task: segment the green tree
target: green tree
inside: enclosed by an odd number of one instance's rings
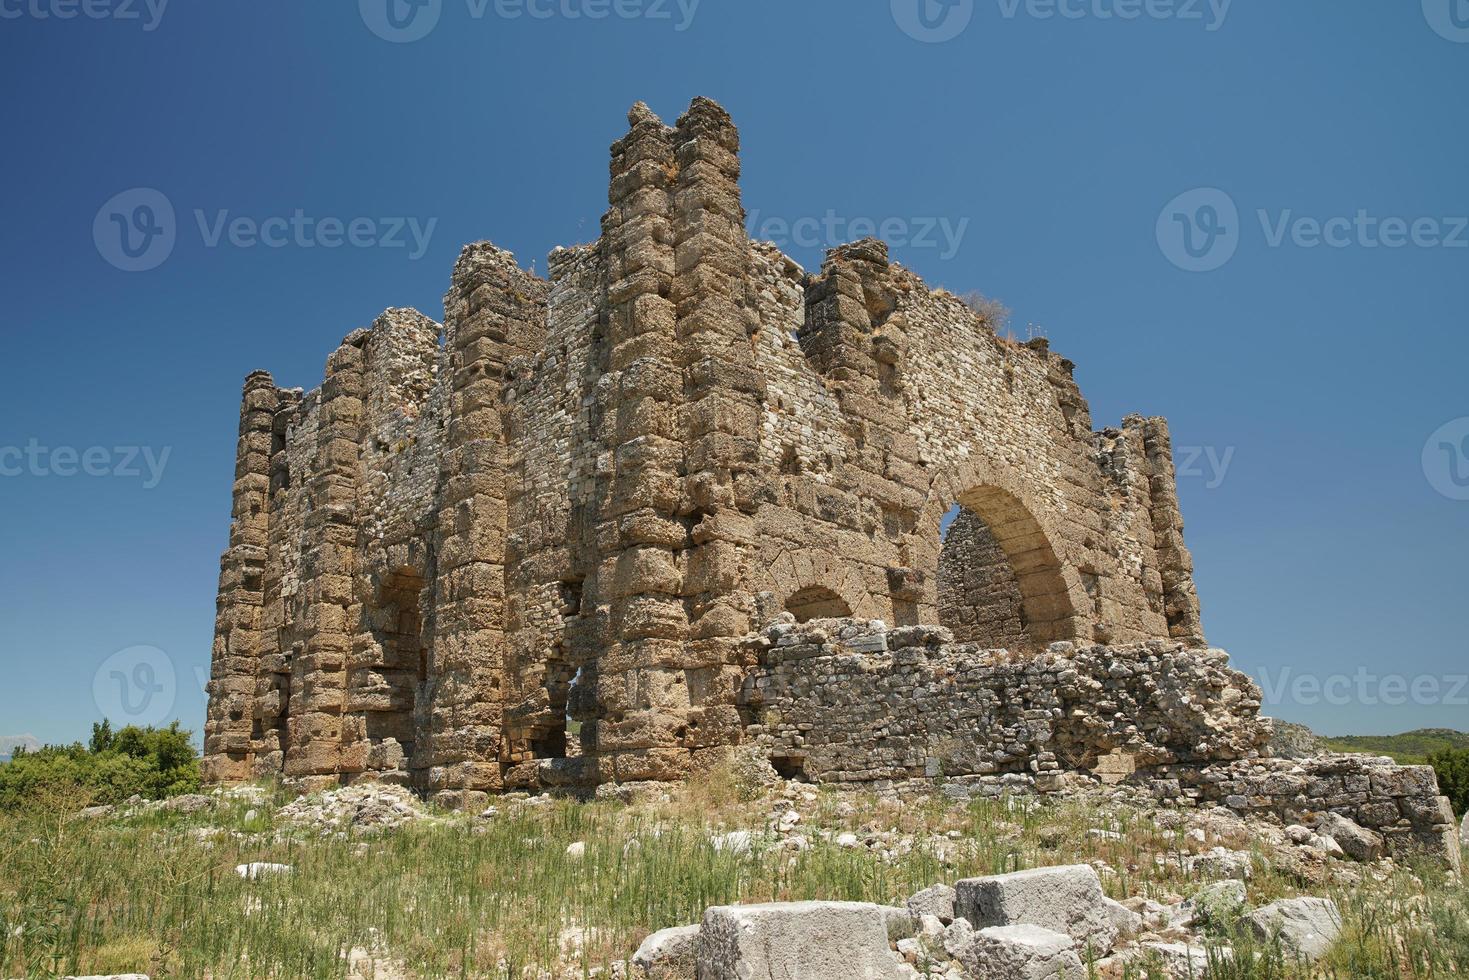
[[[114,736],[109,719],[105,719],[100,723],[94,723],[89,749],[94,755],[110,750],[113,746]]]
[[[0,767],[0,809],[13,809],[47,799],[83,799],[99,804],[117,804],[135,795],[156,799],[197,791],[200,784],[199,757],[191,741],[192,734],[176,722],[166,728],[128,726],[114,733],[109,721],[94,725],[89,745],[47,746],[31,752],[17,752],[10,764]]]
[[[1434,768],[1438,776],[1441,791],[1451,800],[1457,813],[1462,815],[1469,810],[1469,749],[1447,749],[1431,754],[1428,759],[1428,764]]]

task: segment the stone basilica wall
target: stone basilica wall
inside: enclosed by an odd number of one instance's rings
[[[486,242],[465,247],[452,275],[442,326],[411,310],[390,310],[331,354],[322,387],[305,394],[253,373],[244,388],[230,545],[222,564],[205,766],[214,782],[278,774],[306,787],[369,778],[406,782],[447,799],[517,787],[679,779],[746,737],[745,689],[760,660],[749,638],[778,617],[860,616],[906,627],[937,621],[1029,661],[1056,642],[1130,649],[1154,641],[1189,651],[1204,645],[1165,422],[1136,416],[1097,432],[1068,362],[1042,342],[1012,343],[950,293],[932,290],[870,239],[834,249],[816,273],[745,235],[737,130],[722,108],[701,98],[671,127],[639,104],[611,154],[609,206],[596,243],[553,252],[544,281]],[[947,557],[939,525],[956,505],[962,510]],[[964,590],[988,589],[988,606]]]

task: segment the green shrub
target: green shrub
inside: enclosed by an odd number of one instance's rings
[[[68,746],[47,746],[35,751],[18,750],[10,763],[0,766],[0,810],[19,808],[46,798],[79,798],[95,804],[116,804],[136,795],[155,800],[198,790],[200,783],[198,754],[191,743],[192,732],[181,729],[177,721],[167,728],[129,726],[115,733],[107,721],[95,726],[88,746],[78,743]]]
[[[1429,755],[1428,762],[1437,772],[1441,792],[1450,798],[1457,813],[1461,815],[1469,810],[1469,749],[1448,749]]]

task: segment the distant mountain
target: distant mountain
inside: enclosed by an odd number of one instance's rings
[[[41,747],[39,740],[30,735],[18,735],[14,736],[0,736],[0,762],[9,762],[17,747],[23,747],[28,751],[32,751]]]
[[[1422,729],[1398,735],[1386,736],[1353,736],[1325,737],[1320,740],[1329,751],[1367,753],[1389,756],[1399,763],[1407,765],[1424,764],[1430,754],[1448,749],[1469,749],[1469,734],[1451,729]]]

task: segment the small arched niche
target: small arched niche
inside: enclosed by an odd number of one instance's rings
[[[786,611],[792,614],[798,623],[805,623],[818,619],[848,618],[852,616],[852,610],[846,601],[830,589],[818,586],[813,586],[802,589],[790,596],[785,605]]]

